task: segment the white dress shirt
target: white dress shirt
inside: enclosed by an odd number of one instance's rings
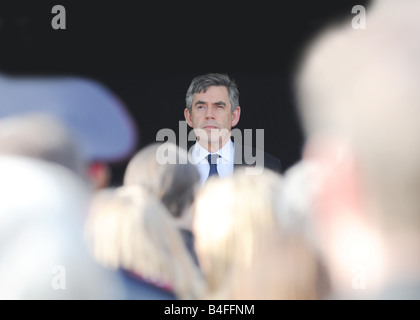
[[[228,176],[232,174],[234,169],[234,144],[231,140],[216,152],[220,156],[217,160],[217,170],[220,177]],[[204,184],[208,177],[210,169],[210,165],[206,157],[211,153],[209,151],[202,147],[199,143],[195,143],[191,150],[191,160],[193,164],[195,164],[200,174],[202,184]]]

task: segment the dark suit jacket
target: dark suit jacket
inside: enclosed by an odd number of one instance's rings
[[[132,273],[122,269],[117,271],[120,276],[126,293],[125,300],[176,300],[178,299],[174,293],[174,292],[160,287],[150,282],[146,281],[140,277]]]
[[[234,170],[243,166],[252,166],[261,165],[266,168],[270,169],[278,173],[282,173],[282,168],[281,163],[279,159],[264,151],[253,148],[246,146],[239,146],[235,143],[234,166]]]

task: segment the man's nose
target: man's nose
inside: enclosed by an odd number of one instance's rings
[[[206,109],[206,118],[214,118],[214,112],[213,108],[209,107]]]

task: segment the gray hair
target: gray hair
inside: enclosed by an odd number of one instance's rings
[[[0,154],[12,154],[35,158],[61,165],[71,170],[80,176],[85,178],[87,163],[84,157],[76,139],[61,120],[52,115],[45,113],[27,113],[1,118],[0,139]]]
[[[232,113],[239,105],[239,92],[236,84],[234,80],[230,79],[228,75],[224,74],[213,73],[209,73],[204,75],[198,76],[193,79],[187,91],[186,98],[186,107],[191,114],[193,97],[194,93],[206,92],[207,89],[212,86],[222,86],[226,87],[228,92],[231,108]]]
[[[192,163],[187,162],[188,154],[186,150],[179,147],[175,144],[167,142],[165,144],[157,143],[152,143],[140,150],[130,161],[127,166],[124,177],[123,185],[140,185],[158,197],[168,209],[174,217],[178,217],[182,216],[184,209],[191,205],[194,201],[196,186],[199,186],[200,176],[198,170]],[[185,164],[179,163],[171,163],[161,164],[158,159],[158,152],[164,146],[169,156],[173,156],[177,159],[181,159],[185,160]]]

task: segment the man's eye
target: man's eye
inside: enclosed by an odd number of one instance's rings
[[[202,109],[204,107],[202,106],[197,106],[198,109]]]

